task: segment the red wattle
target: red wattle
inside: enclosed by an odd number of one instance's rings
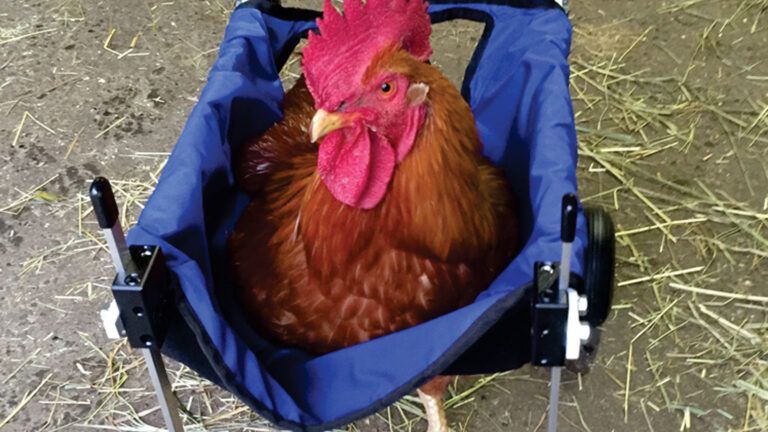
[[[393,175],[397,157],[394,149],[387,139],[369,129],[360,123],[352,127],[340,129],[329,134],[321,141],[318,154],[318,171],[323,182],[334,197],[345,204],[362,209],[370,209],[376,207],[383,199]]]

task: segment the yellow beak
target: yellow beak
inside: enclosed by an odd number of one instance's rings
[[[321,138],[329,133],[347,125],[350,119],[349,115],[337,113],[330,113],[322,109],[321,109],[316,112],[311,121],[310,126],[310,134],[311,142],[315,143]]]

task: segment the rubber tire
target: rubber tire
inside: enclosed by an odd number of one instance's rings
[[[596,207],[586,207],[585,211],[588,233],[588,243],[585,253],[585,261],[583,293],[588,299],[588,310],[584,320],[589,322],[593,327],[597,327],[605,321],[609,314],[613,296],[615,263],[615,228],[611,217],[604,209]]]

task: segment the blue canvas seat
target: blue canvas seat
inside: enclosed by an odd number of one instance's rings
[[[255,410],[281,427],[299,430],[324,430],[347,423],[385,407],[436,374],[493,372],[517,367],[529,361],[529,306],[525,300],[535,261],[560,259],[560,200],[565,193],[576,193],[576,135],[568,86],[571,27],[565,13],[551,1],[432,1],[429,9],[434,23],[460,18],[483,22],[486,28],[467,69],[462,93],[473,109],[486,155],[505,170],[521,203],[521,222],[525,244],[520,255],[471,305],[415,327],[319,357],[271,345],[249,329],[234,299],[225,240],[249,198],[237,190],[232,171],[232,157],[245,139],[261,133],[281,118],[280,104],[284,94],[278,73],[299,40],[315,27],[316,12],[281,8],[262,1],[247,2],[233,12],[217,59],[199,99],[136,226],[129,233],[129,243],[160,245],[178,282],[177,311],[162,350],[233,393]],[[573,273],[582,272],[586,233],[584,218],[580,218],[574,249]]]

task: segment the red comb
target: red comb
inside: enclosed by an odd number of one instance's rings
[[[324,98],[330,97],[331,87],[340,83],[333,77],[346,73],[346,79],[354,78],[351,74],[362,74],[370,59],[382,48],[398,44],[416,58],[422,60],[427,60],[432,52],[429,39],[431,32],[431,22],[427,10],[427,2],[423,0],[367,0],[364,5],[361,0],[345,0],[344,5],[344,15],[338,12],[329,0],[325,0],[323,17],[317,20],[319,34],[310,33],[307,46],[303,49],[303,67],[308,87],[319,106]]]

